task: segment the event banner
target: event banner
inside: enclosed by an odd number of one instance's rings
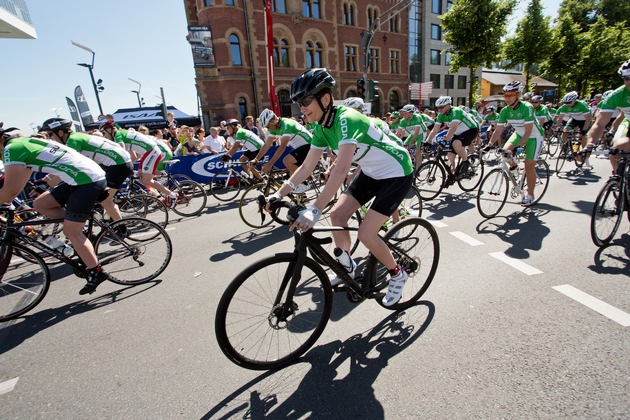
[[[215,59],[213,50],[212,37],[210,29],[208,26],[188,26],[188,34],[187,39],[191,46],[193,58],[194,67],[215,67]]]
[[[82,131],[80,119],[79,114],[77,108],[71,98],[66,97],[67,104],[69,109],[74,126],[74,131],[76,132],[80,132]]]
[[[84,95],[80,86],[77,86],[75,89],[74,94],[80,117],[84,127],[94,122],[92,115],[90,111],[89,106]]]

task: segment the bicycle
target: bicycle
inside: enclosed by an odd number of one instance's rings
[[[228,202],[234,200],[239,194],[244,186],[248,186],[255,185],[259,181],[256,179],[252,181],[246,174],[244,170],[239,171],[235,168],[243,165],[237,161],[222,162],[228,168],[215,174],[211,179],[209,186],[210,193],[218,200],[224,202]]]
[[[0,322],[10,320],[28,312],[40,303],[48,291],[51,279],[48,265],[40,254],[53,258],[70,266],[78,277],[87,278],[87,270],[80,258],[76,257],[73,247],[55,237],[43,237],[42,233],[47,231],[47,226],[63,223],[63,219],[53,219],[35,218],[19,222],[15,221],[15,211],[11,208],[0,208],[7,216],[3,219],[0,242]],[[137,285],[153,280],[165,270],[169,263],[172,255],[172,245],[169,235],[157,223],[141,218],[127,218],[108,224],[97,211],[93,211],[86,224],[85,233],[93,244],[95,252],[102,266],[109,274],[109,280],[119,285]],[[96,227],[101,228],[98,233],[93,232]]]
[[[421,196],[423,200],[431,200],[437,197],[441,193],[444,188],[447,188],[456,182],[463,191],[468,192],[477,188],[484,174],[484,164],[483,160],[478,153],[474,152],[468,154],[469,169],[462,175],[455,177],[462,162],[460,157],[457,158],[457,163],[455,171],[452,171],[448,157],[448,152],[453,152],[452,149],[440,149],[434,149],[431,159],[422,163],[416,171],[415,180],[415,184],[418,188]]]
[[[499,167],[492,170],[487,174],[480,184],[477,196],[477,208],[480,214],[486,218],[491,218],[497,215],[505,205],[509,193],[512,199],[520,197],[527,192],[527,181],[524,168],[520,167],[519,155],[523,152],[517,148],[515,155],[512,150],[498,149],[503,156],[499,163]],[[548,187],[550,173],[548,164],[544,159],[538,159],[535,164],[536,180],[534,194],[535,199],[531,205],[538,203],[545,193]],[[516,164],[515,169],[511,170],[511,162]]]
[[[630,151],[626,151],[614,148],[603,152],[593,152],[594,154],[617,155],[621,156],[616,173],[611,177],[607,181],[598,194],[592,210],[590,228],[592,241],[595,245],[601,247],[606,245],[612,241],[620,225],[624,209],[627,213],[630,222],[630,159],[626,156],[630,156]]]
[[[305,232],[294,230],[295,248],[293,253],[281,253],[262,259],[243,270],[228,286],[220,300],[215,317],[215,331],[219,346],[229,360],[244,368],[258,370],[282,368],[296,360],[315,343],[325,328],[331,313],[333,290],[324,267],[328,267],[343,280],[344,284],[336,287],[336,291],[345,291],[349,300],[354,303],[373,298],[382,306],[391,310],[402,310],[410,307],[426,292],[434,277],[438,265],[440,248],[436,231],[430,223],[421,218],[409,217],[396,224],[382,237],[399,265],[403,267],[409,276],[401,301],[389,307],[384,306],[381,301],[389,282],[387,270],[374,256],[369,254],[362,273],[353,280],[343,267],[321,245],[332,242],[331,237],[317,238],[315,234],[337,230],[355,230],[351,228],[317,226]],[[292,219],[297,217],[298,208],[292,207],[290,211]]]
[[[556,160],[556,175],[559,175],[566,161],[573,161],[578,169],[582,168],[584,161],[584,156],[580,154],[581,146],[581,134],[575,128],[569,132],[569,136],[566,142],[562,141],[561,136],[559,139],[560,143],[559,149],[559,153]],[[579,155],[582,159],[577,159]]]

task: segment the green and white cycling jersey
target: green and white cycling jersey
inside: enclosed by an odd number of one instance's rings
[[[407,176],[413,172],[413,167],[411,159],[406,149],[393,141],[374,123],[372,119],[352,109],[342,106],[334,107],[324,126],[317,125],[313,134],[312,148],[324,150],[329,148],[337,154],[341,145],[353,143],[356,147],[353,162],[360,164],[362,172],[374,179],[384,179]]]
[[[552,117],[546,105],[540,104],[538,108],[534,108],[536,118],[541,125],[547,122],[552,120]]]
[[[117,130],[114,138],[115,142],[122,144],[127,151],[133,151],[141,156],[157,147],[156,143],[148,136],[134,130]]]
[[[477,123],[471,115],[465,112],[459,107],[452,106],[448,114],[440,114],[437,116],[436,123],[440,123],[450,128],[451,124],[454,122],[458,122],[459,124],[456,129],[454,135],[459,135],[466,131],[470,129],[478,128]]]
[[[236,135],[232,138],[227,140],[232,144],[236,141],[241,142],[241,147],[248,151],[256,151],[261,149],[264,143],[256,134],[251,131],[242,128],[238,128]]]
[[[290,137],[288,145],[294,149],[296,149],[302,146],[311,144],[312,138],[312,134],[302,125],[296,121],[289,118],[280,118],[278,128],[274,130],[269,130],[270,134],[280,137],[288,136]]]
[[[318,124],[317,122],[312,122],[314,123],[307,123],[306,125],[306,129],[312,134],[315,128]]]
[[[627,119],[630,114],[630,91],[623,84],[607,97],[601,101],[598,105],[598,107],[602,113],[609,113],[618,110],[624,113]]]
[[[530,123],[534,124],[529,138],[535,138],[544,139],[544,131],[535,116],[535,111],[533,105],[524,101],[519,101],[518,105],[514,110],[511,106],[507,106],[502,109],[499,115],[497,126],[500,127],[508,123],[515,129],[515,133],[521,138],[524,134],[526,125]]]
[[[388,137],[399,145],[403,146],[403,141],[391,130],[388,124],[384,121],[378,118],[371,118],[376,126],[380,128],[383,132]]]
[[[404,118],[399,121],[399,128],[402,128],[408,135],[405,140],[403,138],[404,144],[409,144],[411,141],[416,128],[419,128],[418,136],[416,142],[417,143],[421,143],[423,140],[427,131],[427,129],[423,119],[419,113],[415,113],[408,119],[404,119]]]
[[[578,100],[574,106],[570,107],[566,104],[562,105],[557,111],[557,114],[564,115],[575,120],[580,121],[585,120],[587,115],[590,116],[590,109],[588,105],[585,101]]]
[[[499,114],[496,112],[491,113],[493,114],[489,114],[485,115],[484,119],[484,123],[486,123],[494,125],[498,122]]]
[[[480,127],[483,122],[483,119],[481,115],[475,110],[471,110],[469,113],[477,122],[478,127]]]
[[[106,167],[124,164],[131,162],[131,157],[127,151],[117,143],[109,140],[101,136],[95,136],[83,133],[71,132],[65,145],[79,152],[83,155]]]
[[[5,145],[3,153],[3,162],[5,166],[16,165],[21,165],[35,172],[41,172],[58,176],[63,181],[72,186],[94,183],[105,179],[105,172],[96,162],[82,155],[77,151],[57,142],[35,138],[20,137],[12,139]]]

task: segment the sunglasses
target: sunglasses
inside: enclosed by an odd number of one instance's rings
[[[541,102],[537,101],[533,101],[530,103],[534,104],[538,104]]]
[[[301,107],[307,107],[317,98],[313,95],[308,95],[310,96],[307,96],[296,102]]]
[[[440,106],[435,108],[438,110],[440,110],[446,107],[447,106]]]
[[[514,97],[517,95],[514,93],[504,93],[503,96],[506,97]]]
[[[630,76],[624,76],[622,77],[624,81],[628,81],[630,80]]]

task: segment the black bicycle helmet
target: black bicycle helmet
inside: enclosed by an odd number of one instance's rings
[[[41,131],[50,132],[56,131],[58,130],[62,130],[66,132],[70,130],[73,124],[71,120],[60,118],[50,118],[43,122],[41,126]]]
[[[14,127],[5,128],[3,127],[4,123],[0,121],[0,139],[3,143],[11,137],[10,133],[9,135],[8,133],[12,131],[18,130],[18,128]]]
[[[297,102],[309,95],[315,95],[324,89],[331,89],[337,84],[326,68],[314,68],[306,71],[299,76],[292,82],[290,92],[290,98],[293,102]]]

